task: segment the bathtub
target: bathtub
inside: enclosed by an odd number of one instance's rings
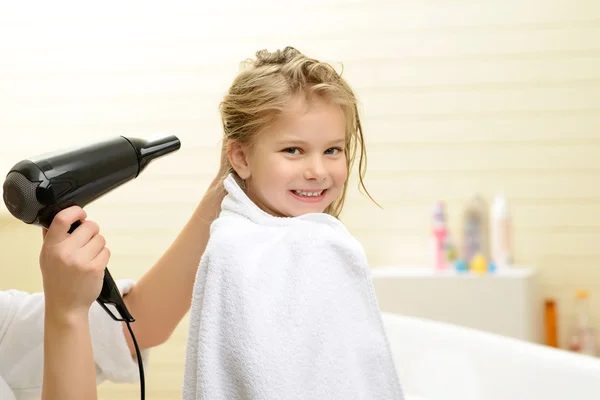
[[[382,316],[401,382],[408,400],[593,400],[600,400],[600,358],[584,356],[506,336],[442,322],[384,312]]]

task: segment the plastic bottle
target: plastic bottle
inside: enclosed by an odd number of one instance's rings
[[[462,256],[465,262],[469,264],[475,255],[483,256],[486,260],[490,260],[489,247],[489,219],[487,205],[484,199],[480,195],[475,195],[468,203],[463,216],[463,233]]]
[[[445,205],[443,202],[437,202],[434,206],[432,220],[433,246],[433,256],[435,269],[442,270],[448,268],[447,251],[448,231],[446,218]]]
[[[508,204],[504,194],[499,194],[494,201],[491,210],[491,228],[490,232],[491,250],[491,258],[498,267],[505,267],[512,264],[512,245],[511,222]]]
[[[545,342],[547,346],[558,348],[559,347],[558,340],[557,316],[556,303],[554,299],[546,299],[545,302],[544,312],[545,332]]]
[[[578,290],[575,295],[576,299],[575,306],[575,323],[572,329],[570,340],[570,350],[579,353],[592,356],[598,356],[598,345],[596,341],[595,331],[591,325],[589,306],[589,292],[585,290]]]

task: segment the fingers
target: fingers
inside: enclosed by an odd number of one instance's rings
[[[70,236],[68,232],[72,224],[78,221],[84,220],[87,216],[86,212],[81,207],[73,206],[63,210],[56,214],[48,230],[44,236],[44,242],[51,245],[60,243],[61,242]]]
[[[94,237],[99,234],[100,230],[98,224],[92,221],[86,220],[71,234],[70,245],[76,248],[81,248],[87,245],[90,241]]]
[[[101,234],[97,234],[91,238],[88,243],[83,246],[80,252],[80,257],[85,261],[92,260],[96,258],[99,254],[106,246],[106,240]]]
[[[104,270],[108,264],[111,255],[110,250],[106,247],[104,247],[92,261],[91,260],[90,266],[93,270],[104,271]]]
[[[77,206],[72,206],[58,213],[55,217],[48,230],[43,229],[42,233],[46,250],[42,250],[42,254],[50,255],[55,254],[63,265],[70,265],[77,268],[91,269],[102,273],[110,258],[110,252],[106,245],[106,241],[104,237],[99,234],[100,229],[97,223],[86,220],[87,214],[83,209]],[[82,223],[70,234],[68,233],[73,223],[79,221]]]

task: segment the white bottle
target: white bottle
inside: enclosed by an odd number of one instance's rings
[[[494,200],[491,211],[491,230],[490,234],[491,244],[491,258],[497,267],[505,267],[512,264],[512,244],[511,223],[510,214],[507,201],[503,194],[499,194]]]

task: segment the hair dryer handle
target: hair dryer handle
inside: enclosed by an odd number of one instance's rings
[[[103,285],[100,293],[96,300],[99,304],[111,317],[114,321],[121,321],[136,322],[129,312],[124,302],[119,290],[107,267],[104,271]],[[113,305],[121,316],[121,319],[113,313],[106,305]],[[70,235],[75,229],[81,225],[81,221],[76,221],[69,230]]]
[[[135,319],[130,314],[126,306],[115,282],[109,272],[108,268],[105,268],[104,275],[103,286],[100,294],[96,300],[105,311],[116,321],[122,321],[135,322]],[[121,316],[121,318],[119,318],[113,314],[107,306],[107,304],[113,305]]]

